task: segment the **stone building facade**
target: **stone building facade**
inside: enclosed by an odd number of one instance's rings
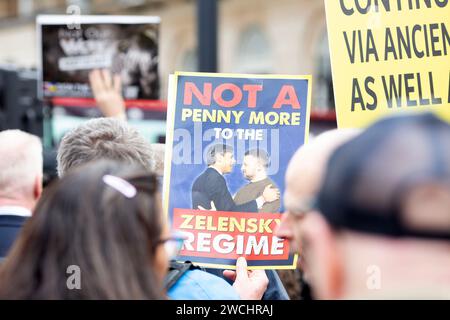
[[[329,110],[333,108],[333,101],[331,85],[331,76],[324,4],[322,0],[218,0],[218,67],[220,72],[235,73],[308,74],[313,74],[313,108],[317,111]],[[65,14],[69,5],[76,3],[80,6],[82,13],[99,14],[123,14],[156,15],[161,17],[160,48],[160,60],[161,98],[166,100],[168,75],[175,71],[195,71],[197,67],[197,51],[196,0],[99,0],[95,1],[55,0],[5,0],[0,7],[0,42],[2,46],[0,53],[0,63],[11,63],[26,67],[36,67],[37,51],[34,18],[37,13],[52,13]]]

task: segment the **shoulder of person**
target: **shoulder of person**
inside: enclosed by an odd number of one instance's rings
[[[201,188],[205,186],[203,185],[206,184],[212,180],[216,180],[217,179],[215,174],[214,173],[215,170],[210,168],[207,168],[196,177],[194,181],[194,185]]]
[[[3,215],[0,215],[0,226],[15,227],[22,227],[29,218],[30,217],[18,216],[13,214],[9,215],[5,215],[7,214]]]
[[[176,300],[239,300],[239,296],[233,287],[223,279],[199,269],[188,270],[169,290],[168,293],[169,298]]]
[[[236,191],[236,195],[239,194],[246,193],[249,188],[250,190],[253,186],[253,184],[252,183],[248,183],[239,188],[237,192]]]
[[[213,183],[214,185],[218,183],[226,183],[224,176],[220,174],[217,170],[212,168],[208,168],[207,171],[208,178],[206,182],[207,183]]]
[[[268,182],[266,183],[267,185],[272,184],[273,187],[278,188],[278,186],[275,182],[274,180],[269,177],[267,177],[264,181]]]

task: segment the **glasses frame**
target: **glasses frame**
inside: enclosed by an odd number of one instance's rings
[[[183,246],[183,244],[186,239],[184,236],[174,233],[169,236],[170,237],[160,239],[156,241],[155,246],[155,248],[161,245],[164,245],[164,248],[169,258],[169,260],[171,260],[178,256],[178,254],[181,250]],[[169,243],[175,243],[175,245],[171,247]]]

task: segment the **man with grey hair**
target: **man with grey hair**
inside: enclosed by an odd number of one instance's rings
[[[136,163],[151,171],[152,169],[151,145],[133,128],[124,121],[111,118],[96,118],[88,121],[78,126],[67,133],[62,139],[58,150],[57,159],[57,170],[60,177],[62,176],[70,169],[91,161],[103,158],[121,161],[127,163]]]
[[[164,169],[165,145],[160,143],[153,143],[150,145],[150,149],[151,161],[152,171],[156,173],[158,177],[162,178],[164,174]]]
[[[0,133],[0,258],[5,257],[20,230],[25,222],[31,215],[35,205],[42,192],[43,166],[42,145],[40,139],[37,137],[19,130],[7,130]]]

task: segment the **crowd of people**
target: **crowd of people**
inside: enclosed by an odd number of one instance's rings
[[[97,71],[90,76],[94,94],[105,117],[85,122],[66,134],[59,145],[57,156],[58,179],[42,191],[42,145],[38,138],[18,130],[0,131],[0,299],[216,299],[227,300],[250,299],[289,299],[288,295],[278,277],[263,270],[248,270],[245,258],[238,258],[235,271],[225,270],[219,275],[190,264],[173,261],[183,241],[183,236],[172,231],[162,210],[161,199],[164,160],[164,145],[148,143],[137,131],[127,124],[118,83],[108,72]],[[285,175],[286,189],[282,196],[285,210],[275,236],[288,240],[291,250],[299,254],[298,264],[303,299],[323,299],[450,298],[450,125],[431,114],[399,116],[383,119],[364,130],[332,130],[319,135],[300,148],[291,159]],[[76,289],[68,287],[68,269],[75,265],[81,272],[81,281]]]

